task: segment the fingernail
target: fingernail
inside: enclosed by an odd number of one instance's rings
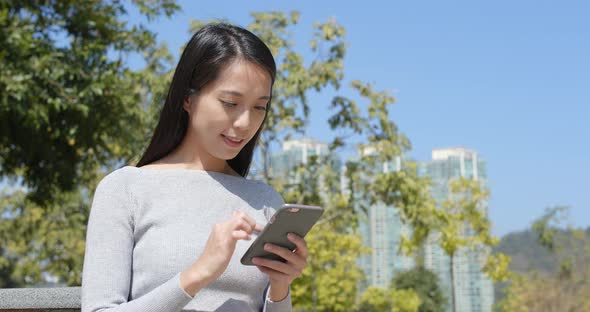
[[[295,237],[293,233],[288,233],[288,235],[287,235],[289,239],[295,239]]]
[[[257,258],[253,258],[252,261],[252,263],[257,264],[259,263],[259,259]]]
[[[266,245],[265,243],[264,249],[267,250],[271,250],[272,248],[272,246],[271,245],[267,243]]]

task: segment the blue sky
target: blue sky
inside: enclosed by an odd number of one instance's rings
[[[283,11],[298,10],[301,14],[301,20],[292,37],[306,60],[312,59],[307,47],[313,24],[333,17],[346,28],[349,47],[345,62],[345,81],[360,80],[373,83],[378,90],[390,90],[397,100],[390,116],[414,144],[410,156],[418,160],[429,160],[432,148],[461,146],[475,150],[486,160],[491,191],[490,212],[494,233],[499,235],[525,229],[551,205],[571,205],[570,220],[573,226],[590,226],[590,199],[584,192],[590,173],[590,143],[590,111],[587,106],[590,101],[590,5],[581,1],[501,1],[354,1],[343,5],[343,1],[180,1],[184,11],[169,20],[161,19],[150,26],[175,54],[191,36],[187,31],[190,19],[206,20],[222,17],[245,27],[252,21],[248,12],[279,10]],[[311,94],[312,114],[307,135],[328,141],[332,136],[325,120],[334,89],[318,94]],[[354,96],[350,89],[342,88],[339,92],[346,96]]]

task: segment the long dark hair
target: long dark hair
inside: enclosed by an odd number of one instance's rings
[[[187,130],[189,118],[188,114],[183,108],[184,98],[194,91],[198,92],[205,86],[216,79],[221,69],[233,60],[241,58],[252,62],[267,70],[271,77],[271,96],[276,74],[276,67],[274,59],[270,50],[257,36],[243,28],[225,23],[207,24],[194,34],[185,48],[177,66],[171,83],[165,103],[161,111],[159,120],[151,140],[145,152],[136,166],[140,167],[160,159],[174,150],[181,142]],[[243,177],[247,176],[253,156],[254,150],[263,127],[264,123],[251,140],[246,144],[235,158],[227,161],[231,168]],[[270,109],[270,101],[266,111]]]

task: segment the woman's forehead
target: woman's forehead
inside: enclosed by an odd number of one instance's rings
[[[249,61],[243,60],[236,60],[221,69],[217,78],[213,84],[213,89],[231,95],[240,96],[256,96],[258,97],[270,95],[271,81],[271,77],[269,72],[261,66]]]

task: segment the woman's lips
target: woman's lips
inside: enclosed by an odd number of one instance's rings
[[[241,146],[244,140],[243,139],[231,138],[231,139],[228,137],[222,134],[221,136],[223,137],[225,143],[229,146],[233,148],[235,148]]]

